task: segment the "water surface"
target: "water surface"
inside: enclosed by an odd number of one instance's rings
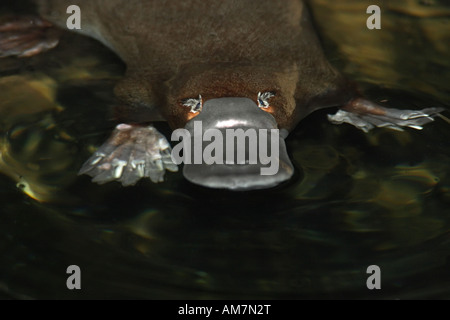
[[[113,87],[126,68],[117,57],[95,41],[67,33],[57,49],[30,59],[0,59],[0,272],[0,298],[193,298],[450,298],[450,124],[440,118],[420,131],[379,129],[366,134],[348,125],[337,126],[327,122],[326,115],[335,109],[316,112],[303,121],[287,140],[287,146],[296,167],[296,176],[289,183],[271,190],[235,193],[197,187],[184,180],[181,173],[167,173],[165,183],[156,185],[146,180],[129,189],[115,183],[99,186],[91,183],[88,177],[78,177],[77,172],[83,162],[108,136],[115,124],[110,111],[114,104]],[[309,1],[328,57],[333,64],[358,83],[367,98],[398,108],[449,107],[450,7],[443,1],[340,1],[336,4],[323,0]],[[382,30],[370,31],[365,27],[367,5],[377,3],[382,7]],[[81,267],[83,290],[75,292],[66,289],[66,268],[73,263]],[[382,289],[375,292],[366,288],[368,265],[379,265],[382,272]],[[171,130],[162,123],[158,128],[167,136]],[[3,13],[12,8],[4,6]]]

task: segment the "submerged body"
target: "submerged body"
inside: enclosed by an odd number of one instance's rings
[[[394,128],[405,126],[416,128],[432,120],[431,116],[440,110],[406,111],[383,108],[359,97],[354,86],[329,65],[321,49],[303,1],[203,0],[172,1],[110,0],[106,1],[36,0],[41,17],[62,28],[66,27],[67,7],[74,4],[82,10],[81,33],[99,40],[120,56],[128,66],[126,76],[117,86],[115,91],[122,104],[118,109],[119,121],[126,123],[118,126],[110,139],[83,167],[82,172],[93,176],[95,181],[101,183],[116,180],[130,186],[144,176],[156,181],[162,181],[165,169],[175,171],[177,167],[171,161],[169,143],[148,123],[167,120],[172,129],[183,128],[192,133],[193,120],[206,121],[204,130],[247,129],[282,129],[279,151],[280,171],[271,177],[258,175],[254,164],[189,164],[184,166],[184,175],[192,182],[209,187],[235,189],[253,189],[271,187],[289,179],[293,172],[284,144],[285,133],[294,128],[299,121],[315,110],[332,106],[342,107],[341,111],[329,119],[337,123],[348,122],[366,131],[375,126],[386,126]]]

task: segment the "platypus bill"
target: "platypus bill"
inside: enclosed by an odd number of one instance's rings
[[[245,162],[209,161],[186,163],[183,170],[184,176],[193,183],[208,187],[241,190],[270,188],[290,179],[295,170],[287,154],[284,140],[301,119],[317,109],[336,106],[341,110],[328,118],[333,124],[348,123],[367,132],[375,127],[386,127],[399,130],[404,126],[419,130],[443,109],[435,108],[420,110],[401,110],[382,107],[359,96],[354,85],[333,68],[325,59],[304,4],[301,0],[280,1],[264,0],[211,0],[163,0],[98,0],[84,1],[62,0],[35,0],[40,16],[16,17],[0,25],[0,56],[28,57],[55,47],[58,42],[58,30],[66,29],[67,7],[75,4],[81,8],[82,29],[75,31],[99,40],[120,56],[127,65],[126,76],[116,87],[115,92],[121,104],[117,126],[109,139],[83,166],[80,173],[92,176],[95,183],[118,181],[125,186],[133,185],[142,178],[148,177],[155,182],[162,182],[166,170],[177,171],[169,141],[151,125],[156,121],[167,121],[173,130],[183,128],[193,145],[200,134],[203,138],[208,131],[225,137],[227,130],[232,129],[236,132],[279,132],[269,139],[255,140],[248,136],[243,138],[258,143],[258,149],[277,154],[274,174],[261,174],[268,161],[249,162],[251,154],[240,147],[216,149],[212,157],[217,158],[229,152],[232,156],[247,155]],[[207,153],[208,142],[199,147],[192,147],[193,153]]]

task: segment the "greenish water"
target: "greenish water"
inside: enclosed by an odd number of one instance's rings
[[[365,134],[350,126],[334,126],[325,119],[333,109],[316,112],[303,121],[287,140],[287,147],[296,167],[296,176],[287,184],[271,190],[237,193],[205,189],[188,183],[180,173],[168,173],[163,184],[141,181],[136,187],[124,188],[115,183],[99,186],[76,174],[82,163],[107,138],[114,125],[109,108],[115,103],[112,92],[115,83],[124,72],[124,66],[114,55],[94,41],[70,34],[65,36],[57,49],[30,59],[0,59],[0,200],[0,298],[192,298],[450,298],[450,125],[440,118],[420,131],[399,132],[381,129]],[[450,34],[449,8],[437,1],[422,10],[420,1],[410,2],[409,11],[401,12],[394,7],[386,11],[383,28],[376,34],[366,32],[364,25],[356,27],[367,15],[354,13],[355,1],[342,1],[339,10],[318,0],[310,3],[330,60],[350,77],[358,81],[366,96],[374,101],[386,101],[389,106],[403,108],[450,107],[449,71],[450,41],[442,43]],[[66,268],[73,264],[80,266],[82,273],[82,290],[73,292],[66,289]],[[368,265],[377,265],[381,268],[382,290],[370,291],[366,287]],[[417,17],[414,12],[426,12],[432,8],[444,14]],[[162,123],[158,128],[167,136],[171,131]]]

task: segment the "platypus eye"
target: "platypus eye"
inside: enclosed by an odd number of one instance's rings
[[[259,107],[265,109],[269,107],[270,106],[269,99],[275,96],[276,95],[272,92],[265,92],[263,93],[259,92],[257,97],[258,105]]]
[[[202,97],[203,96],[199,95],[198,99],[192,98],[186,99],[182,101],[182,105],[191,108],[190,111],[192,113],[196,113],[201,111],[203,104]]]

